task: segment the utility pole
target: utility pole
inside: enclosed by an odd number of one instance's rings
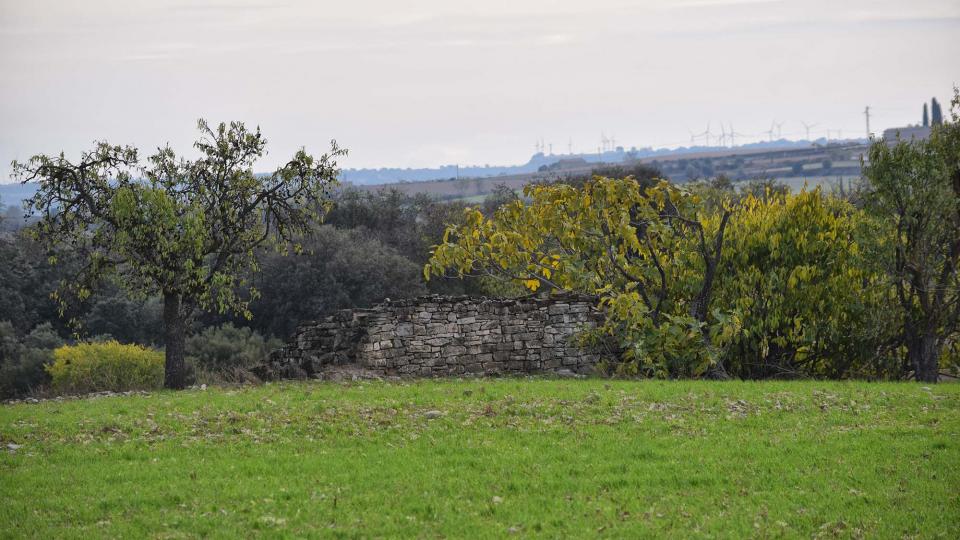
[[[870,123],[870,107],[866,105],[864,112],[866,120],[866,133],[868,140],[871,136]]]

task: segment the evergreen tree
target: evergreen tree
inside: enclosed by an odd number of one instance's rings
[[[931,107],[931,119],[932,125],[936,126],[942,124],[942,114],[941,107],[939,103],[936,98],[933,97]]]
[[[928,127],[929,123],[928,108],[926,103],[924,103],[923,107],[922,122],[922,126],[924,127]]]

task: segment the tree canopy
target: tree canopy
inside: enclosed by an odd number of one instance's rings
[[[955,92],[953,103],[953,122],[941,123],[935,122],[928,140],[898,140],[892,146],[881,140],[871,144],[868,163],[864,168],[870,207],[879,217],[892,220],[895,231],[893,238],[893,256],[888,260],[887,271],[893,283],[903,314],[902,340],[907,349],[908,360],[918,379],[931,382],[937,380],[939,355],[960,326],[960,275],[957,268],[960,263],[960,93]],[[937,119],[938,103],[933,110]]]

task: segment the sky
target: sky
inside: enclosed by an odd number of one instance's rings
[[[739,143],[765,139],[773,121],[780,122],[783,137],[805,137],[803,122],[813,125],[810,136],[865,135],[864,106],[871,106],[871,131],[919,122],[923,102],[936,95],[946,108],[960,75],[960,3],[956,0],[483,0],[416,0],[284,1],[0,0],[0,182],[9,181],[11,160],[60,151],[75,159],[96,140],[135,145],[148,152],[165,143],[190,156],[198,117],[214,122],[237,120],[262,127],[270,153],[256,167],[268,172],[301,147],[322,154],[333,138],[350,150],[343,167],[421,167],[448,164],[515,164],[526,162],[540,138],[555,152],[596,152],[602,133],[624,147],[673,147],[689,143],[691,133],[734,128]]]

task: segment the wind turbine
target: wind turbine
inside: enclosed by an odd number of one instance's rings
[[[806,140],[810,142],[810,129],[819,125],[818,123],[809,124],[805,123],[807,122],[801,121],[805,129],[806,133]]]
[[[781,129],[785,121],[781,121],[783,122],[773,122],[776,126],[777,136],[778,140],[782,138],[782,133]]]
[[[768,134],[769,140],[769,142],[773,143],[773,136],[776,130],[776,120],[772,121],[770,129],[760,133],[764,133]]]
[[[691,133],[691,143],[694,143],[696,138],[705,137],[705,146],[709,146],[711,133],[710,128],[710,123],[709,121],[704,132],[696,134]]]
[[[721,121],[721,130],[720,141],[719,143],[721,147],[725,147],[726,146],[726,142],[727,134],[725,128]]]

